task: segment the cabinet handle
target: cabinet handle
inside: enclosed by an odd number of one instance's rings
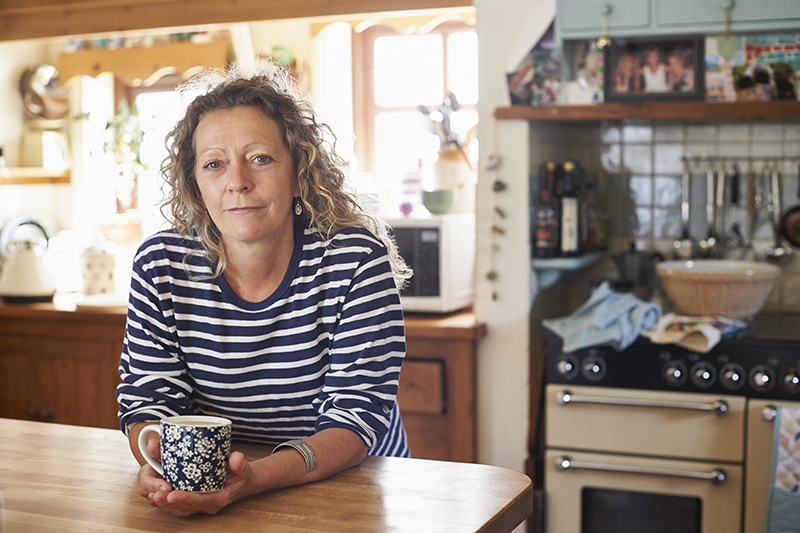
[[[765,422],[773,422],[777,416],[777,408],[772,405],[767,405],[762,408],[761,414],[762,418]]]
[[[723,400],[718,400],[711,402],[692,402],[668,400],[650,400],[642,398],[630,398],[580,395],[576,395],[567,390],[557,392],[555,399],[556,404],[563,406],[573,403],[582,403],[593,404],[667,408],[709,411],[717,415],[723,415],[729,411],[729,407],[727,402]]]
[[[577,461],[573,461],[569,456],[559,456],[555,462],[556,470],[562,472],[572,469],[578,469],[600,471],[605,471],[649,475],[677,477],[704,480],[708,480],[715,484],[720,484],[726,480],[726,472],[722,469],[717,468],[709,472],[685,471],[616,464],[607,464]]]

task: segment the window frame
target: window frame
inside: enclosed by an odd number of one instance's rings
[[[402,31],[385,24],[375,24],[360,32],[353,33],[353,100],[355,141],[354,150],[359,162],[359,170],[375,172],[376,165],[375,120],[378,114],[389,112],[411,112],[418,111],[418,106],[403,106],[389,107],[375,105],[375,98],[373,70],[374,58],[374,41],[380,37],[431,34],[439,34],[443,38],[443,86],[442,103],[449,91],[448,68],[448,38],[451,34],[466,32],[475,32],[475,26],[464,21],[451,19],[442,22],[428,31],[420,32]],[[460,111],[477,111],[477,104],[461,104]]]

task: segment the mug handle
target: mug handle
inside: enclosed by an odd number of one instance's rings
[[[155,459],[147,452],[148,434],[151,432],[157,432],[161,437],[162,433],[160,424],[150,424],[152,425],[145,426],[140,433],[138,439],[138,443],[139,449],[148,464],[154,468],[160,475],[164,475],[162,464]]]

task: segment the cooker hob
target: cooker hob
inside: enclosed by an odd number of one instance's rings
[[[750,328],[737,338],[723,340],[705,355],[672,344],[666,345],[655,344],[642,337],[621,353],[609,346],[587,348],[563,354],[561,337],[548,332],[545,378],[547,383],[700,393],[741,395],[751,398],[759,398],[800,401],[800,315],[776,315],[764,314],[756,317]]]

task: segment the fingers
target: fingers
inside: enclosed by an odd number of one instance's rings
[[[149,440],[147,444],[147,453],[157,460],[160,460],[160,440],[157,436]]]

